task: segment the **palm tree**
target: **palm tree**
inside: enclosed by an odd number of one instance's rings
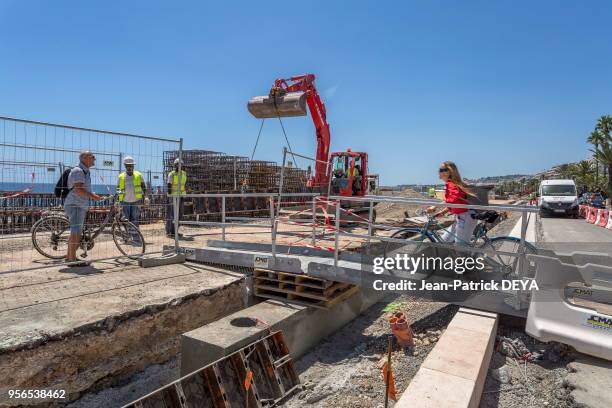
[[[608,140],[608,144],[611,137],[612,127],[612,116],[608,115],[602,115],[598,120],[595,129],[603,134],[604,139]],[[607,172],[607,176],[610,177],[610,173],[608,168],[604,166],[604,176]]]
[[[605,136],[603,137],[609,137],[612,131],[612,116],[608,115],[604,115],[599,118],[595,129],[600,132]]]
[[[575,175],[578,186],[581,187],[580,191],[588,191],[594,183],[593,178],[593,165],[591,161],[587,160],[582,160],[572,166],[572,173]]]
[[[608,196],[612,196],[612,177],[610,176],[612,173],[612,141],[609,136],[596,150],[592,150],[596,159],[601,162],[603,166],[607,169],[608,175]]]
[[[596,128],[596,130],[593,130],[588,138],[587,137],[587,142],[593,145],[596,151],[601,144],[605,141],[605,137],[603,133]],[[595,166],[595,183],[598,184],[599,172],[599,163],[596,157]],[[603,117],[599,119],[601,120]],[[598,124],[599,126],[599,121]]]

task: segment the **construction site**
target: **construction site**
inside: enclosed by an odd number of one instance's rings
[[[316,151],[314,158],[285,147],[279,163],[207,150],[190,149],[184,141],[0,116],[2,192],[0,214],[0,406],[169,408],[342,407],[501,407],[612,407],[612,302],[609,296],[612,279],[611,230],[603,227],[612,214],[597,212],[597,220],[573,220],[601,234],[577,248],[549,239],[551,226],[525,198],[495,199],[485,187],[473,186],[479,197],[478,204],[449,204],[439,197],[406,189],[392,194],[380,190],[379,174],[369,167],[368,153],[349,149],[334,153],[325,105],[316,88],[314,74],[275,80],[267,95],[250,98],[246,107],[253,117],[262,121],[309,115],[314,124]],[[102,197],[91,200],[77,252],[82,262],[65,261],[72,225],[63,211],[63,197],[57,197],[56,182],[85,152],[96,157],[91,169],[91,190]],[[440,233],[455,224],[452,212],[435,219],[431,211],[447,208],[479,210],[472,243],[461,247],[438,238]],[[122,216],[117,181],[130,164],[142,178],[143,196],[136,224]],[[407,270],[392,260],[411,259],[441,259],[453,265],[450,269],[434,263]],[[483,268],[462,273],[466,256],[483,261]],[[169,191],[175,187],[175,175],[187,175],[181,194]],[[309,165],[298,169],[295,158]]]

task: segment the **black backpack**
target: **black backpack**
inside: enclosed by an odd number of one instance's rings
[[[62,199],[66,198],[70,191],[70,188],[68,188],[68,179],[72,168],[67,167],[62,173],[59,179],[56,184],[54,191],[55,196]]]

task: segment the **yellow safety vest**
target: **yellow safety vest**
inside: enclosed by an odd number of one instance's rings
[[[177,172],[173,170],[168,174],[172,179],[171,187],[172,195],[185,195],[186,193],[185,186],[187,178],[187,173],[183,170],[181,170],[180,185],[180,190],[179,187],[179,176]],[[180,193],[176,194],[177,191],[180,191]]]
[[[134,170],[133,177],[134,191],[136,199],[140,199],[143,197],[142,182],[142,176],[140,172]],[[122,172],[119,176],[118,183],[118,188],[119,196],[118,194],[119,201],[123,202],[125,197],[125,181],[126,173]]]

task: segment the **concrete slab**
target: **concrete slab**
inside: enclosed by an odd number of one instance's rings
[[[579,408],[607,408],[612,407],[612,362],[606,361],[588,356],[581,356],[567,366],[572,372],[566,377],[565,382],[568,387],[572,389],[571,394]]]
[[[181,253],[177,254],[176,253],[172,254],[167,254],[159,256],[154,256],[144,257],[139,259],[139,266],[146,268],[167,265],[183,263],[186,261],[185,254]]]
[[[278,301],[269,300],[239,311],[222,319],[184,334],[181,338],[181,375],[186,375],[247,345],[267,334],[269,329],[283,331],[286,342],[295,360],[326,337],[352,320],[383,297],[384,293],[371,291],[367,292],[360,291],[348,299],[326,310],[294,305]],[[249,327],[239,327],[235,325],[245,318],[256,318],[265,324]]]
[[[174,357],[178,351],[178,338],[179,334],[241,309],[244,295],[244,275],[213,267],[191,264],[172,265],[143,269],[134,264],[94,263],[90,268],[50,268],[33,272],[0,275],[0,405],[7,394],[1,390],[29,387],[65,389],[73,399],[101,381],[110,382],[118,378],[124,378],[154,363],[160,363]]]
[[[464,330],[487,334],[491,332],[492,325],[497,316],[495,313],[472,309],[461,308],[458,314],[457,313],[449,324],[447,328],[456,328]],[[475,317],[485,317],[486,319],[473,318]]]
[[[439,340],[435,347],[429,354],[422,367],[442,372],[473,381],[477,380],[482,368],[483,360],[490,338],[486,333],[473,331],[455,327],[446,330]]]
[[[442,372],[421,367],[410,383],[410,393],[405,392],[400,399],[394,406],[394,408],[463,408],[469,406],[472,395],[470,391],[473,386],[473,382],[453,375],[447,374]]]
[[[399,408],[416,406],[421,407],[461,408],[478,407],[493,349],[497,326],[498,318],[496,314],[469,309],[461,308],[457,313],[424,362],[395,407]]]

